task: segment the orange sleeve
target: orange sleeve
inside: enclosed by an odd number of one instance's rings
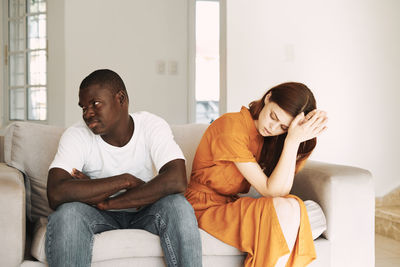
[[[256,162],[255,156],[251,152],[248,147],[249,137],[243,134],[221,134],[211,139],[211,150],[212,156],[214,161],[222,161],[245,162]]]

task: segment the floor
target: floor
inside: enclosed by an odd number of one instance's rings
[[[400,241],[397,241],[378,234],[376,234],[375,237],[375,263],[376,261],[375,267],[399,267],[400,265]]]

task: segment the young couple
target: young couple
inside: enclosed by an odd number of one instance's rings
[[[79,91],[79,105],[82,109],[83,121],[67,128],[60,141],[58,151],[49,169],[47,191],[50,206],[56,211],[49,216],[46,237],[46,254],[49,266],[91,266],[93,239],[95,234],[113,229],[142,229],[159,235],[167,266],[202,266],[202,252],[198,226],[222,241],[248,253],[244,266],[305,266],[316,257],[307,215],[303,202],[295,196],[289,194],[295,174],[300,170],[316,145],[316,137],[326,129],[327,119],[325,112],[317,110],[313,93],[302,83],[285,83],[272,88],[259,100],[251,102],[248,108],[242,107],[240,112],[225,114],[211,124],[202,137],[195,156],[189,186],[187,182],[183,152],[175,142],[169,125],[161,118],[146,112],[128,113],[129,98],[124,83],[117,73],[106,69],[94,71],[82,81]],[[247,192],[252,185],[263,197],[257,199],[246,197],[239,198],[238,194]],[[153,175],[153,165],[157,171],[157,176]]]

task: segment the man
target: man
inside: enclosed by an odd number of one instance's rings
[[[46,254],[49,266],[91,266],[93,238],[96,233],[117,229],[143,229],[160,236],[162,248],[167,266],[201,266],[201,242],[196,220],[192,207],[180,193],[185,192],[187,184],[184,157],[181,150],[175,142],[168,124],[160,118],[147,112],[128,113],[129,98],[124,83],[118,74],[110,70],[96,70],[81,82],[79,94],[79,105],[82,109],[84,122],[78,123],[66,130],[60,140],[58,151],[49,169],[47,191],[50,207],[56,211],[49,216],[46,237]],[[154,177],[154,168],[158,174]]]

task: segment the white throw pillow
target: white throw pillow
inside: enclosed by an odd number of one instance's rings
[[[320,206],[315,202],[311,200],[305,200],[304,203],[306,207],[309,219],[311,225],[312,235],[314,240],[318,238],[327,228],[326,218]]]

